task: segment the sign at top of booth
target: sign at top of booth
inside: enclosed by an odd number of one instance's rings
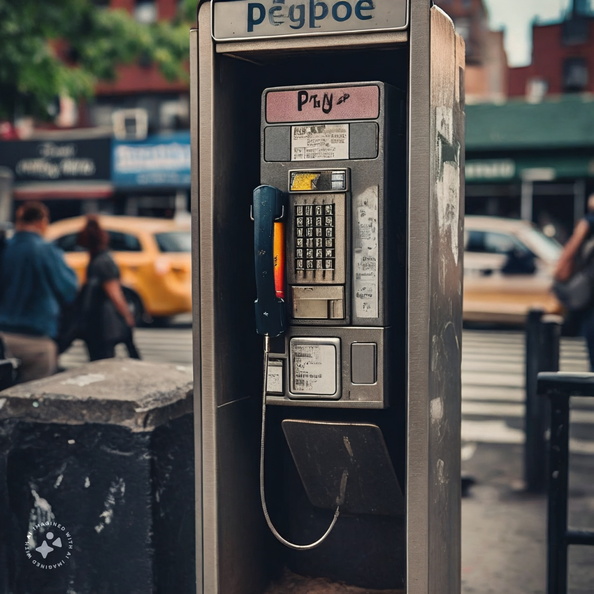
[[[405,29],[408,25],[408,0],[212,0],[212,36],[217,41],[327,34],[350,33],[364,31]]]

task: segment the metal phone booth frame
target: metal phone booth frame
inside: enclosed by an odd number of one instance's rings
[[[272,34],[239,36],[234,31],[215,40],[213,20],[241,2],[199,2],[196,28],[191,31],[191,61],[194,375],[195,409],[197,592],[208,594],[265,594],[281,578],[286,568],[298,574],[411,594],[453,594],[460,591],[460,432],[463,218],[464,102],[464,45],[446,14],[427,0],[359,0],[359,13],[366,17],[373,8],[397,6],[406,11],[406,22],[398,28],[327,31],[313,18],[313,27],[298,35],[275,35],[274,23],[285,3],[269,1],[251,17],[273,24]],[[252,191],[260,182],[260,103],[263,89],[285,85],[321,85],[329,83],[355,83],[374,80],[405,90],[405,110],[399,116],[404,129],[402,191],[393,199],[401,201],[400,228],[384,230],[399,234],[402,281],[393,296],[399,315],[398,343],[394,360],[393,407],[371,413],[384,424],[383,434],[402,489],[403,504],[401,517],[362,515],[337,520],[339,538],[307,553],[289,552],[270,535],[260,507],[258,476],[262,374],[262,340],[254,331],[253,224],[249,215]],[[316,515],[291,499],[302,485],[284,458],[267,475],[271,512],[288,531],[294,514],[300,529]],[[357,8],[355,2],[343,0],[337,9],[331,0],[310,0],[299,9],[310,18],[328,13],[343,19]],[[267,449],[271,460],[287,446],[279,426],[269,427]],[[355,527],[341,534],[339,525]],[[368,467],[366,477],[378,474]]]

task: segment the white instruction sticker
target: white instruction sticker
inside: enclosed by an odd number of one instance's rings
[[[283,360],[278,360],[270,359],[268,363],[267,376],[266,389],[267,393],[281,394],[284,392],[283,387]]]
[[[337,347],[333,344],[322,344],[301,339],[292,339],[290,348],[291,358],[291,392],[298,394],[333,396],[337,393]]]
[[[378,285],[379,267],[379,240],[378,217],[378,187],[374,186],[367,189],[362,193],[354,197],[354,246],[353,257],[355,304],[355,316],[361,318],[377,318],[379,314],[379,289]]]
[[[291,161],[317,160],[349,159],[349,124],[319,124],[315,125],[292,126]]]

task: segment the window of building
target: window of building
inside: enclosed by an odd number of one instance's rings
[[[562,41],[565,46],[576,45],[587,43],[589,30],[589,20],[578,15],[564,21],[562,25]]]
[[[134,18],[139,22],[143,24],[148,24],[153,23],[157,21],[157,6],[155,0],[136,0],[134,11]]]
[[[567,58],[563,64],[563,88],[564,92],[577,92],[584,91],[588,84],[588,72],[586,60],[583,58],[573,57],[575,58]]]

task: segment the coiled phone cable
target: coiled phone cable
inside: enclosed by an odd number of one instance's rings
[[[337,504],[332,521],[323,535],[317,540],[309,544],[302,545],[293,543],[284,538],[277,530],[272,521],[269,515],[266,502],[264,466],[265,458],[265,436],[266,414],[266,388],[267,384],[270,348],[268,335],[264,335],[264,366],[262,404],[262,419],[260,449],[260,496],[262,509],[268,526],[270,530],[277,540],[289,548],[302,551],[314,549],[323,543],[328,537],[332,531],[337,521],[340,514],[340,507],[344,502],[348,473],[346,469],[343,472],[340,487],[340,492],[336,502]]]

